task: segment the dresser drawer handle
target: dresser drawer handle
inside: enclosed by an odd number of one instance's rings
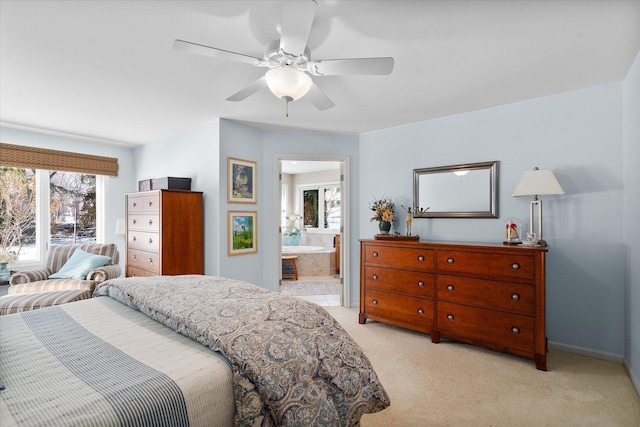
[[[134,242],[137,240],[136,236],[133,236],[132,239]]]
[[[455,261],[454,258],[451,257],[447,259],[447,263],[450,264],[454,264]]]
[[[150,208],[153,204],[153,202],[151,201],[150,202],[149,200],[148,205]]]
[[[447,318],[449,321],[453,321],[455,318],[456,317],[452,314],[447,314]]]
[[[513,263],[511,267],[513,268],[511,269],[518,270],[520,269],[520,264],[518,263]]]
[[[423,262],[425,260],[424,256],[420,255],[419,257],[418,255],[418,260],[419,262]]]
[[[450,292],[454,291],[455,287],[452,285],[447,285],[447,291],[451,291]]]
[[[149,258],[149,263],[152,264],[153,263],[153,259],[151,258]]]
[[[377,299],[373,299],[372,302],[373,305],[378,305],[378,301]]]
[[[418,281],[418,287],[423,288],[425,285],[423,281]]]
[[[137,258],[135,254],[132,255],[132,260],[137,260]]]
[[[378,276],[375,274],[373,274],[372,277],[373,280],[378,280]]]
[[[374,251],[372,254],[373,257],[378,257],[378,252]]]
[[[511,295],[512,300],[516,301],[520,300],[520,295],[516,293],[515,293]]]
[[[420,315],[424,315],[424,310],[420,308],[420,309],[417,310],[417,313]]]
[[[153,239],[151,238],[149,238],[149,244],[152,244],[153,243]]]
[[[137,222],[137,220],[135,219],[133,219],[132,223],[135,225]]]
[[[137,202],[133,202],[132,204],[134,208],[135,207],[137,206]]]
[[[150,219],[149,218],[148,224],[151,225],[153,224],[153,221]]]
[[[520,328],[519,328],[515,326],[511,328],[511,332],[514,334],[519,334],[520,332]]]

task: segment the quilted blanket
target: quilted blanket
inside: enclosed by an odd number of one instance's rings
[[[222,354],[231,362],[234,378],[234,392],[236,404],[236,424],[246,426],[358,426],[362,414],[379,412],[390,404],[389,398],[365,354],[336,320],[318,305],[293,297],[286,297],[246,282],[211,276],[188,275],[141,278],[113,279],[102,283],[95,291],[95,296],[107,295],[144,313],[148,316]]]

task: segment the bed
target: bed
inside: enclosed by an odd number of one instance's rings
[[[0,383],[5,387],[0,393],[0,425],[149,426],[306,426],[313,425],[346,426],[358,425],[362,414],[379,412],[390,404],[389,398],[365,354],[336,321],[321,307],[294,297],[282,296],[246,282],[211,276],[190,275],[113,279],[102,283],[96,290],[92,299],[33,311],[0,317]]]

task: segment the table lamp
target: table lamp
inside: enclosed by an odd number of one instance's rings
[[[538,195],[560,195],[565,194],[557,179],[551,170],[540,170],[536,166],[533,171],[525,171],[515,187],[512,197],[527,196],[534,196],[530,206],[530,212],[529,233],[531,236],[534,232],[534,218],[536,205],[538,213],[538,228],[536,236],[536,245],[541,246],[545,246],[548,244],[543,240],[542,233],[542,201],[538,199]]]

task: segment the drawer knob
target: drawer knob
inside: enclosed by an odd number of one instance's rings
[[[135,219],[133,219],[132,223],[135,224],[137,223],[137,220]]]
[[[372,254],[373,257],[378,257],[378,252],[374,251]]]
[[[137,258],[135,254],[133,255],[132,256],[132,260],[136,260]]]
[[[150,219],[149,218],[148,224],[151,225],[153,224],[153,221]]]
[[[422,281],[418,281],[418,287],[422,288],[423,287],[425,286],[424,282]]]
[[[134,241],[138,240],[137,239],[136,236],[133,236],[132,239]]]
[[[518,263],[513,263],[511,267],[513,268],[511,269],[518,270],[520,269],[520,264]]]
[[[519,334],[520,332],[520,328],[519,328],[515,326],[511,328],[511,332],[514,334]]]
[[[149,238],[149,244],[152,244],[153,243],[153,239],[151,238]]]
[[[153,204],[153,202],[151,201],[150,202],[149,200],[148,205],[150,208]]]
[[[451,291],[450,292],[454,291],[455,287],[452,285],[447,285],[447,291]]]
[[[424,256],[420,255],[419,257],[418,255],[418,260],[419,262],[423,262],[425,260]]]
[[[373,299],[372,302],[373,305],[378,305],[378,301],[377,299]]]
[[[516,301],[520,300],[520,295],[516,293],[515,293],[511,295],[512,300]]]
[[[453,321],[455,318],[456,317],[452,314],[447,314],[447,318],[449,321]]]
[[[420,308],[420,309],[417,310],[417,313],[420,315],[424,315],[424,310]]]
[[[153,263],[153,259],[151,258],[149,258],[149,263],[152,264]]]
[[[378,276],[375,274],[373,274],[372,277],[373,280],[378,280]]]
[[[455,261],[454,258],[451,257],[447,259],[447,263],[450,264],[454,264]]]
[[[137,206],[137,202],[133,202],[132,206],[133,204],[133,207],[135,207]]]

